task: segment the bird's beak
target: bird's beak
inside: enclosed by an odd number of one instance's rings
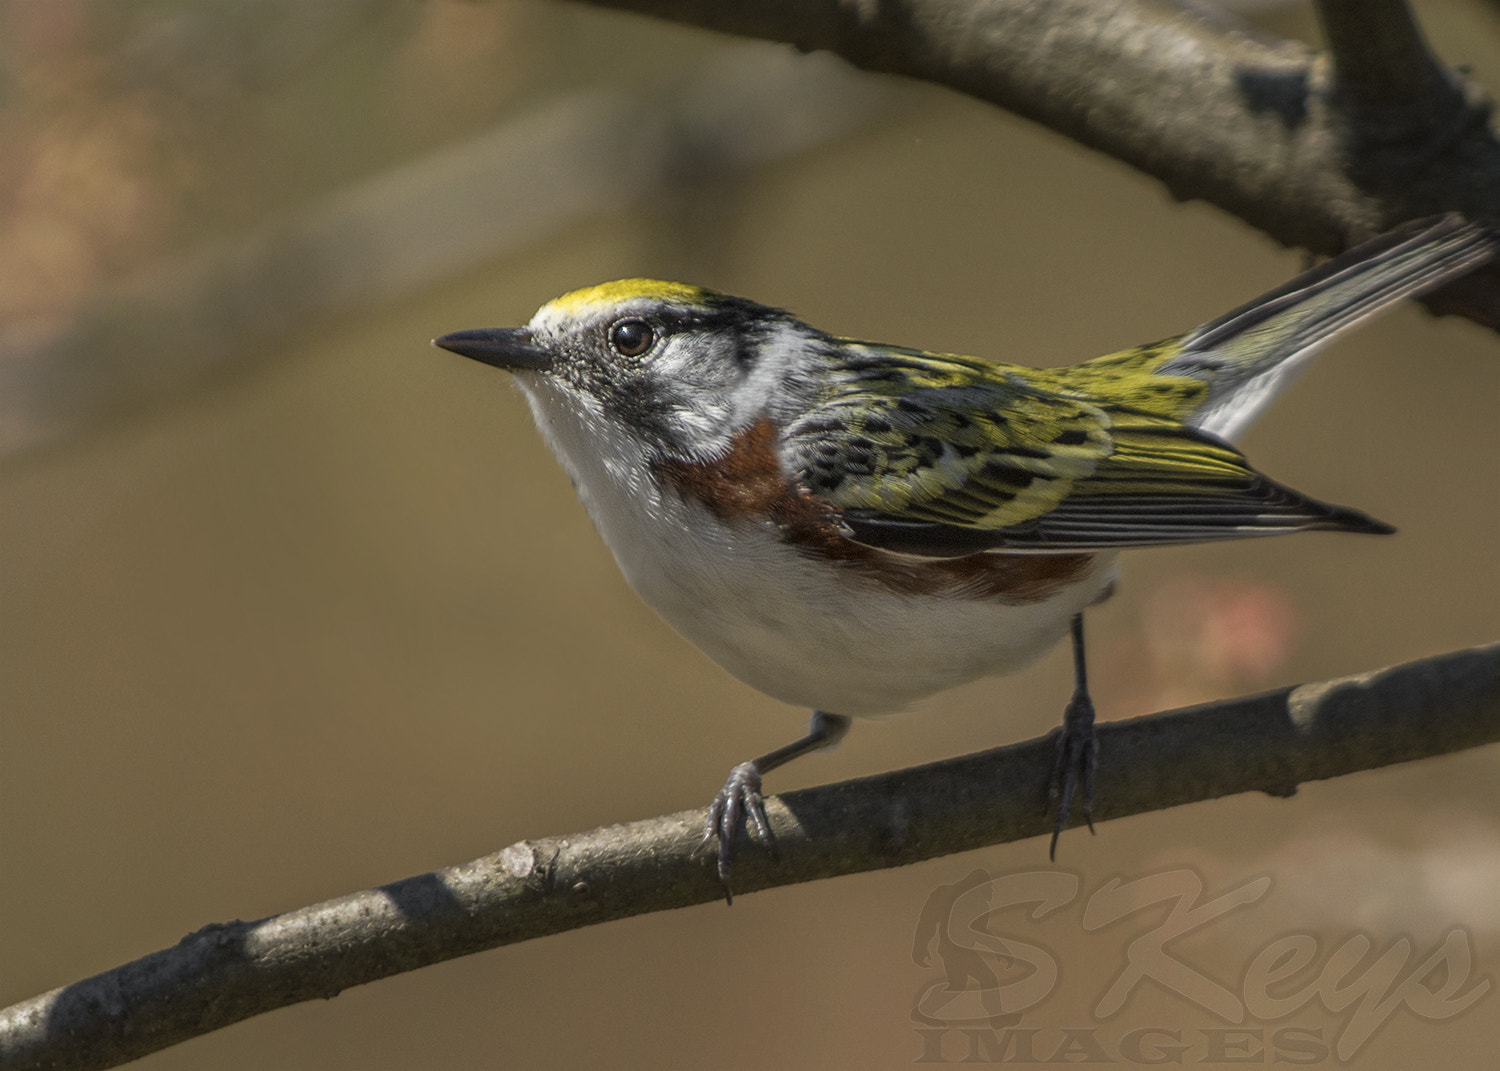
[[[451,333],[433,340],[433,345],[492,366],[509,370],[525,370],[548,371],[553,359],[550,353],[534,344],[530,332],[524,329],[476,329]]]

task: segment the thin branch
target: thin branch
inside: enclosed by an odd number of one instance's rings
[[[1322,7],[1338,37],[1338,57],[1348,78],[1336,87],[1327,59],[1299,43],[1271,40],[1187,6],[1159,0],[880,0],[738,0],[730,4],[695,0],[590,0],[597,4],[733,33],[793,43],[802,50],[829,50],[865,69],[914,77],[952,88],[1013,111],[1158,178],[1176,198],[1210,201],[1286,244],[1330,255],[1404,220],[1447,211],[1500,220],[1500,143],[1487,126],[1488,100],[1480,90],[1452,71],[1421,77],[1419,63],[1406,62],[1400,73],[1382,83],[1363,74],[1381,58],[1355,59],[1362,47],[1356,22],[1370,12],[1375,47],[1408,60],[1395,0],[1331,0]],[[1500,268],[1491,267],[1462,280],[1428,303],[1500,330]],[[1400,111],[1430,115],[1421,137],[1377,144],[1350,135],[1371,125],[1376,83],[1401,94]],[[1363,108],[1355,125],[1346,111],[1352,98]],[[1334,90],[1357,84],[1367,88],[1350,98]],[[1413,24],[1405,39],[1422,44]]]
[[[610,920],[721,899],[711,860],[695,856],[703,812],[691,811],[569,836],[521,842],[491,856],[259,921],[209,926],[168,949],[0,1011],[0,1068],[107,1068],[264,1012],[462,955]],[[1298,784],[1500,741],[1500,644],[1448,654],[1362,675],[1100,726],[1099,821],[1247,791],[1291,795]],[[766,805],[780,848],[777,859],[746,843],[737,856],[737,893],[901,865],[1049,832],[1044,802],[1054,744],[1049,737],[953,760],[771,798]]]

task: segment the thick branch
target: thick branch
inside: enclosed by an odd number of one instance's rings
[[[1156,177],[1177,197],[1208,200],[1283,242],[1329,255],[1405,219],[1448,211],[1500,220],[1500,145],[1485,124],[1488,107],[1479,90],[1441,68],[1424,76],[1408,45],[1422,43],[1399,0],[1328,0],[1322,11],[1335,38],[1342,80],[1336,88],[1327,60],[1298,43],[1270,40],[1163,0],[883,0],[878,4],[839,0],[591,0],[598,4],[749,36],[789,42],[805,50],[831,50],[864,69],[911,76],[960,90],[1031,119]],[[1429,303],[1500,330],[1500,270],[1492,267],[1449,288]],[[1413,136],[1376,143],[1359,135],[1376,122],[1374,85],[1405,115],[1426,114],[1432,122],[1397,124]],[[1382,80],[1369,72],[1387,55],[1402,59],[1400,71]],[[1355,124],[1347,109],[1355,101],[1362,107]],[[1334,89],[1364,88],[1347,98]]]
[[[118,1064],[261,1013],[457,956],[614,919],[721,899],[711,860],[693,856],[703,823],[697,810],[560,838],[521,842],[491,856],[256,922],[210,926],[170,948],[0,1012],[0,1068],[101,1068]],[[1364,675],[1101,726],[1097,818],[1104,820],[1250,790],[1288,796],[1301,783],[1500,741],[1500,644],[1440,656]],[[766,806],[779,843],[779,860],[746,843],[737,857],[737,891],[743,892],[905,864],[1049,832],[1043,803],[1054,751],[1051,737],[936,764],[770,798]]]

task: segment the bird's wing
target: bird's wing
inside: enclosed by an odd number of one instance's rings
[[[1274,534],[1310,528],[1379,531],[1387,529],[1364,515],[1314,501],[1257,473],[1231,445],[1168,417],[1090,397],[1043,389],[1028,381],[1025,370],[963,358],[870,347],[846,349],[835,389],[788,429],[782,448],[788,464],[811,491],[832,505],[856,541],[905,553],[947,557],[989,550],[1030,553],[1071,553]]]

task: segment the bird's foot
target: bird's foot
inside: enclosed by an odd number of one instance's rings
[[[1049,790],[1050,801],[1056,808],[1049,857],[1055,861],[1057,843],[1061,832],[1068,824],[1075,795],[1081,795],[1081,810],[1089,829],[1093,833],[1092,812],[1097,764],[1097,748],[1094,724],[1095,712],[1089,695],[1085,692],[1076,692],[1066,709],[1057,745]]]
[[[717,839],[717,872],[728,902],[732,904],[731,869],[734,844],[740,830],[748,826],[751,836],[774,853],[775,843],[765,812],[761,793],[762,775],[757,763],[752,761],[739,764],[733,769],[726,783],[709,806],[703,838],[694,854],[705,853]]]

